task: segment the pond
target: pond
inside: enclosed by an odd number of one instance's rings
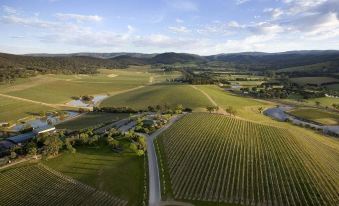
[[[82,99],[77,100],[73,100],[67,103],[67,105],[71,106],[80,107],[91,107],[96,105],[108,97],[108,95],[96,95],[92,100],[88,102],[86,101],[80,100]]]
[[[263,113],[267,116],[269,116],[274,119],[281,121],[285,121],[289,120],[290,121],[294,124],[299,125],[307,125],[310,127],[322,130],[325,133],[334,133],[338,135],[339,135],[339,125],[332,126],[324,125],[320,125],[305,121],[294,116],[287,114],[286,111],[290,110],[294,107],[283,105],[285,106],[278,106],[280,107],[266,109]]]

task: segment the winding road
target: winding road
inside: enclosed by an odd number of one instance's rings
[[[148,156],[149,178],[149,206],[159,206],[161,201],[161,192],[160,181],[159,170],[156,152],[155,149],[153,142],[157,137],[159,135],[164,131],[168,129],[171,125],[177,121],[183,116],[186,114],[182,114],[174,117],[163,127],[156,131],[152,134],[149,136],[147,136],[147,152]]]

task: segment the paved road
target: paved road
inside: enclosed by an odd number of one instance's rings
[[[166,130],[174,123],[182,117],[184,115],[178,115],[170,120],[166,125],[149,136],[147,138],[147,151],[148,157],[149,177],[149,206],[159,206],[161,201],[161,194],[160,181],[158,163],[156,153],[153,142],[159,134]]]

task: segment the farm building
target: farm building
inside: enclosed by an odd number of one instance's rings
[[[7,138],[6,140],[0,141],[0,157],[7,156],[10,150],[10,149],[16,145],[20,146],[25,143],[29,141],[38,135],[41,134],[49,132],[55,131],[55,127],[47,125],[47,126],[36,128],[33,131],[22,134]]]

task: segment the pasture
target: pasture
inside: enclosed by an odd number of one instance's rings
[[[290,81],[299,85],[314,84],[318,85],[319,87],[322,84],[327,83],[338,82],[339,84],[339,80],[335,78],[331,77],[299,77],[295,78],[291,78]]]
[[[115,154],[107,147],[91,147],[85,148],[77,148],[77,152],[75,154],[67,153],[66,152],[62,155],[50,160],[44,161],[44,164],[62,173],[99,190],[104,191],[112,195],[128,201],[128,205],[138,205],[142,200],[143,195],[144,161],[144,157],[138,157],[135,153],[124,152],[120,154]]]
[[[34,164],[32,165],[22,165],[18,167],[0,171],[0,180],[1,190],[0,201],[2,206],[23,205],[27,206],[52,205],[108,205],[126,206],[127,202],[119,198],[113,196],[67,177],[60,173],[40,164]]]
[[[327,85],[326,88],[337,91],[339,92],[339,83],[337,84],[335,84]]]
[[[32,116],[32,113],[38,113],[44,111],[50,111],[55,109],[50,107],[49,107],[38,104],[26,102],[9,98],[4,97],[0,97],[0,122],[8,122],[23,118]]]
[[[339,166],[337,162],[339,155],[339,146],[337,141],[328,138],[317,139],[304,136],[295,136],[287,130],[232,118],[226,116],[197,113],[186,116],[167,130],[157,139],[156,144],[161,155],[159,162],[162,167],[162,189],[164,194],[177,200],[191,201],[195,202],[202,201],[199,205],[226,205],[225,203],[248,205],[336,205],[338,201],[338,194]],[[204,204],[204,200],[211,203]]]
[[[139,86],[149,84],[150,74],[146,72],[136,72],[127,70],[100,70],[100,74],[90,75],[44,75],[31,78],[25,81],[19,81],[11,85],[4,85],[0,86],[0,93],[2,93],[14,96],[37,101],[54,104],[57,104],[69,102],[73,96],[104,94],[112,94]]]
[[[82,114],[81,116],[77,117],[74,119],[63,122],[57,125],[56,126],[57,129],[65,129],[76,130],[89,128],[104,124],[104,123],[108,123],[117,121],[121,119],[127,118],[130,115],[127,113],[114,113],[94,112],[89,112],[91,113]]]
[[[325,110],[310,108],[300,108],[289,111],[288,113],[292,114],[294,116],[320,123],[326,125],[338,125],[339,123],[339,113],[331,112]]]
[[[235,109],[237,110],[237,116],[239,116],[246,119],[258,121],[267,121],[268,119],[266,118],[258,112],[258,108],[262,107],[264,108],[268,107],[273,106],[273,104],[269,102],[258,100],[252,98],[242,97],[223,90],[216,86],[204,85],[202,86],[197,86],[197,87],[205,92],[217,103],[219,107],[225,109],[229,106],[231,106]]]
[[[187,107],[200,110],[211,104],[207,98],[200,92],[188,85],[172,84],[167,85],[153,85],[149,86],[136,90],[113,96],[106,99],[99,105],[102,107],[122,107],[126,106],[135,109],[147,109],[148,106],[164,105],[165,103],[173,107],[181,103],[185,107]]]

